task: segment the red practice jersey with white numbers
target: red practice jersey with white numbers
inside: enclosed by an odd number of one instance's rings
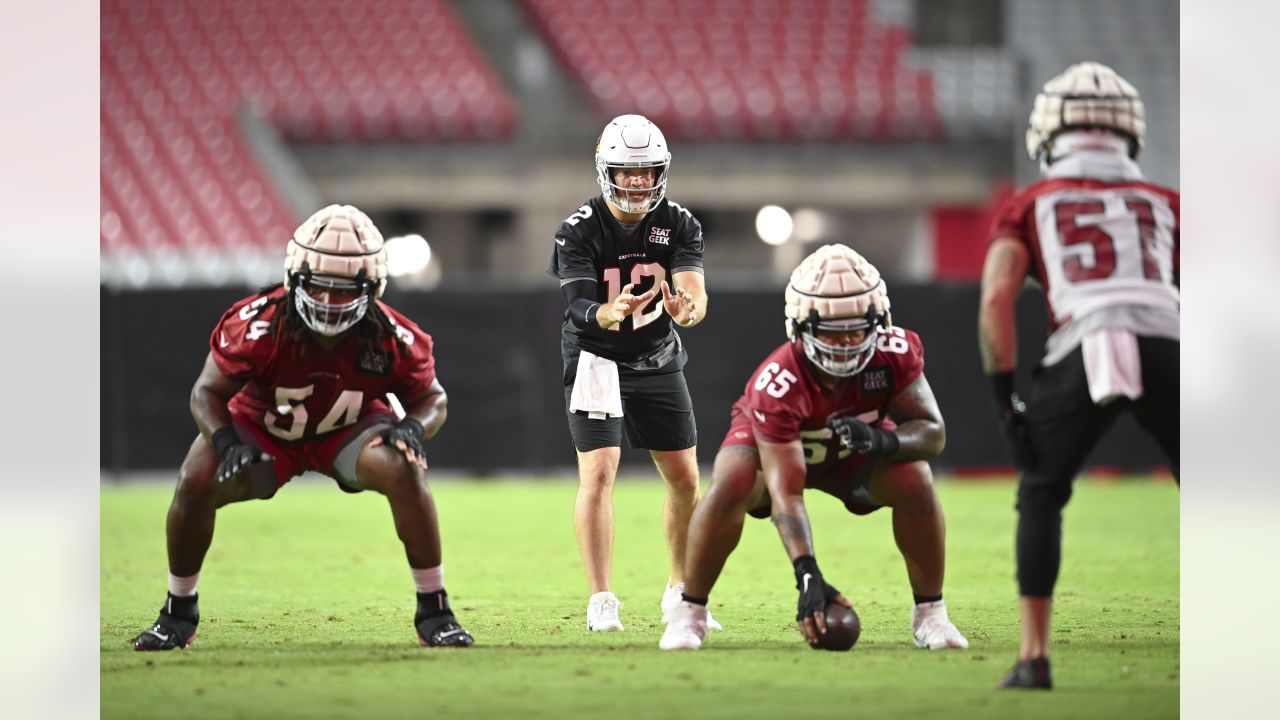
[[[852,416],[872,425],[892,429],[893,423],[888,411],[889,401],[923,374],[924,348],[917,333],[894,326],[887,330],[880,330],[875,352],[869,364],[858,374],[846,380],[838,390],[832,391],[822,384],[799,342],[787,342],[775,349],[748,379],[743,395],[733,405],[730,431],[722,445],[742,444],[755,446],[757,440],[780,443],[799,439],[803,443],[809,477],[819,475],[836,462],[850,455],[850,451],[843,449],[827,425],[828,421],[838,417]]]
[[[1179,192],[1140,180],[1109,181],[1078,177],[1061,177],[1037,181],[1005,201],[995,219],[990,238],[1012,237],[1026,245],[1031,257],[1029,272],[1043,287],[1050,319],[1050,332],[1102,308],[1130,305],[1177,311],[1179,306]]]
[[[409,319],[379,301],[374,301],[395,325],[394,337],[386,333],[375,349],[368,349],[357,328],[371,320],[367,318],[345,333],[332,349],[324,349],[305,326],[298,332],[286,330],[277,335],[272,332],[277,314],[285,312],[283,303],[266,304],[287,292],[280,288],[265,294],[241,299],[226,312],[211,336],[212,355],[220,370],[230,378],[247,382],[228,406],[236,416],[254,423],[281,441],[309,440],[352,424],[372,414],[391,413],[385,394],[392,393],[407,403],[423,396],[436,379],[432,338]]]

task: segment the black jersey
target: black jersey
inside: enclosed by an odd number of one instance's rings
[[[610,212],[603,197],[597,195],[568,217],[556,231],[548,273],[564,282],[579,279],[597,280],[597,300],[603,304],[615,298],[626,284],[634,284],[633,294],[638,295],[658,286],[679,271],[703,271],[703,246],[701,225],[687,209],[665,198],[632,229],[625,228]],[[584,330],[573,325],[566,310],[563,331],[569,341],[594,354],[617,361],[631,362],[662,347],[673,333],[671,319],[664,309],[660,288],[653,301],[607,331],[594,326]]]

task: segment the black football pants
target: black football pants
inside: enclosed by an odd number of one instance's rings
[[[1027,418],[1037,461],[1032,467],[1023,469],[1019,482],[1017,506],[1019,517],[1016,540],[1017,572],[1021,596],[1051,597],[1059,573],[1061,554],[1061,511],[1071,497],[1073,480],[1096,443],[1122,412],[1133,412],[1140,426],[1154,437],[1166,455],[1175,478],[1179,475],[1179,369],[1180,361],[1179,342],[1167,339],[1139,337],[1144,393],[1137,401],[1122,397],[1100,408],[1090,396],[1080,347],[1055,365],[1038,367],[1034,373]]]

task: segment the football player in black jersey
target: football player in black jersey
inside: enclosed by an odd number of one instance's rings
[[[667,488],[663,525],[670,555],[670,575],[661,605],[664,617],[682,599],[685,544],[689,520],[699,495],[695,418],[683,371],[688,358],[672,323],[689,329],[705,318],[707,302],[703,272],[703,241],[700,223],[684,208],[665,197],[671,158],[663,133],[653,123],[639,115],[621,115],[608,123],[598,141],[594,164],[602,194],[590,199],[564,221],[556,231],[548,273],[559,279],[567,304],[562,331],[566,409],[578,459],[580,486],[573,516],[591,593],[586,616],[589,631],[621,631],[618,598],[609,590],[613,536],[612,493],[624,430],[631,447],[648,449]]]

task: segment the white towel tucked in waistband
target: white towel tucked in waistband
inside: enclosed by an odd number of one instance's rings
[[[618,369],[615,362],[582,350],[579,357],[577,371],[570,401],[570,412],[586,411],[590,419],[605,419],[609,417],[623,417],[623,411],[620,394]]]
[[[1143,394],[1142,371],[1137,338],[1132,331],[1118,328],[1103,328],[1086,336],[1082,342],[1083,360],[1091,397],[1095,404],[1102,406],[1121,396],[1137,400]]]

